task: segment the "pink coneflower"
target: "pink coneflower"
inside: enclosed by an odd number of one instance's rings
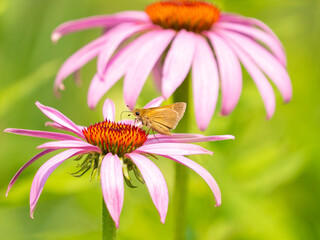
[[[111,15],[97,16],[64,23],[53,32],[51,39],[55,42],[65,34],[90,28],[100,27],[104,28],[104,34],[81,49],[68,59],[61,68],[55,81],[55,89],[64,89],[62,82],[70,74],[77,71],[90,60],[98,55],[97,72],[93,78],[88,93],[88,105],[93,109],[101,97],[124,75],[124,97],[127,104],[133,107],[149,74],[153,72],[155,82],[165,98],[170,97],[185,79],[188,73],[192,69],[193,90],[195,110],[198,127],[202,130],[206,129],[215,111],[220,87],[222,96],[221,114],[226,115],[233,111],[238,102],[242,89],[242,80],[241,63],[251,76],[255,83],[260,93],[266,109],[267,118],[271,118],[275,110],[275,97],[273,89],[268,79],[278,88],[285,102],[290,101],[292,94],[292,88],[290,79],[286,70],[286,58],[282,44],[270,28],[257,19],[249,18],[234,14],[221,12],[216,6],[202,1],[182,0],[156,2],[146,7],[145,11],[136,11],[122,12]]]
[[[129,120],[121,122],[114,122],[115,108],[114,103],[108,99],[104,102],[103,111],[104,121],[85,127],[77,125],[57,110],[43,105],[37,102],[37,106],[51,121],[47,125],[68,132],[68,134],[52,132],[8,128],[4,132],[56,140],[45,143],[37,147],[44,150],[29,160],[13,177],[8,187],[7,194],[23,170],[39,158],[55,150],[63,150],[43,164],[36,174],[33,180],[30,193],[30,214],[32,218],[36,205],[46,181],[52,172],[67,159],[77,156],[76,160],[83,160],[79,171],[73,175],[80,176],[91,169],[91,177],[100,175],[100,179],[104,200],[111,216],[118,228],[119,220],[124,198],[124,181],[131,187],[133,187],[129,173],[132,171],[139,181],[145,182],[154,203],[160,215],[161,223],[165,221],[168,205],[168,192],[165,180],[160,170],[148,157],[163,156],[189,167],[200,175],[208,184],[214,195],[217,207],[221,204],[221,197],[219,187],[214,179],[207,170],[183,155],[212,154],[212,152],[191,143],[195,142],[214,141],[235,138],[229,135],[215,136],[205,136],[197,134],[175,134],[171,136],[157,135],[149,135],[142,129],[131,124]],[[147,106],[155,106],[160,100],[156,100]]]

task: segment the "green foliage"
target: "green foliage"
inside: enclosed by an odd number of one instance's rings
[[[230,116],[222,117],[217,112],[206,134],[234,134],[237,140],[203,144],[215,152],[213,156],[199,156],[192,158],[209,170],[220,185],[222,193],[222,206],[215,209],[212,193],[203,180],[190,170],[187,206],[188,239],[320,239],[320,212],[318,207],[320,200],[319,154],[320,110],[319,104],[320,74],[319,61],[320,13],[319,0],[252,1],[221,0],[216,3],[224,10],[257,18],[269,25],[277,34],[284,44],[288,57],[288,70],[292,79],[294,93],[292,102],[284,106],[278,91],[276,114],[267,122],[259,94],[250,77],[244,76],[244,89],[237,108]],[[77,1],[1,0],[0,5],[0,69],[1,73],[0,104],[0,130],[10,127],[44,130],[45,117],[34,105],[35,101],[57,108],[78,124],[87,125],[102,120],[101,102],[95,111],[89,110],[86,105],[87,88],[96,69],[94,61],[83,68],[82,74],[83,84],[81,88],[75,87],[71,77],[66,80],[66,89],[59,100],[55,97],[52,90],[53,81],[60,64],[72,53],[98,35],[99,31],[86,31],[66,36],[55,45],[50,42],[50,34],[55,27],[65,21],[88,16],[133,9],[142,10],[151,0],[138,0],[103,1],[99,0]],[[0,157],[1,161],[0,176],[0,230],[2,239],[101,239],[101,190],[98,181],[90,182],[88,174],[78,179],[70,175],[76,170],[74,161],[66,162],[51,175],[41,195],[33,221],[29,216],[28,197],[33,176],[46,158],[40,159],[26,170],[20,177],[7,198],[4,197],[7,185],[14,174],[25,162],[38,152],[35,147],[44,140],[1,133],[0,138]],[[146,187],[137,181],[138,189],[125,188],[125,200],[120,222],[119,239],[171,239],[173,235],[173,162],[160,158],[155,162],[163,172],[168,184],[170,200],[166,223],[162,225]],[[118,115],[124,108],[121,81],[106,95],[115,101]],[[138,103],[141,107],[156,94],[151,79],[144,88],[144,94]],[[196,133],[194,116],[190,120]]]

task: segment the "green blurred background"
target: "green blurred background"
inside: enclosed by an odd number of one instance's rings
[[[237,108],[230,116],[222,117],[216,114],[206,134],[234,134],[237,140],[203,144],[215,152],[213,157],[202,156],[192,158],[210,171],[219,184],[222,192],[222,207],[215,208],[212,193],[202,178],[190,170],[189,195],[187,202],[187,239],[320,239],[320,163],[319,159],[320,87],[319,44],[320,38],[320,1],[310,0],[254,1],[220,0],[215,3],[223,10],[257,18],[269,25],[284,43],[288,58],[288,70],[292,80],[294,92],[292,103],[284,105],[277,89],[277,108],[274,117],[270,121],[265,120],[264,108],[257,89],[245,72],[244,79],[244,89]],[[52,92],[54,77],[63,61],[76,50],[100,34],[100,30],[90,30],[66,36],[55,45],[50,42],[50,34],[54,28],[65,21],[93,15],[112,13],[125,10],[142,10],[152,0],[120,0],[116,1],[98,0],[58,0],[52,1],[30,0],[0,0],[0,130],[10,127],[45,130],[44,124],[48,119],[34,106],[35,100],[61,111],[78,124],[87,125],[102,120],[101,110],[102,101],[94,112],[87,108],[86,97],[89,83],[95,71],[95,60],[86,65],[81,73],[83,81],[82,87],[75,87],[71,77],[66,80],[66,89],[58,100]],[[42,158],[24,171],[6,199],[5,192],[10,179],[25,162],[39,152],[35,147],[45,140],[0,133],[0,227],[1,239],[101,239],[101,189],[98,182],[89,180],[87,175],[79,179],[68,174],[75,170],[75,162],[68,161],[60,166],[50,177],[44,188],[35,212],[35,220],[29,218],[29,192],[33,177],[40,166],[47,158]],[[125,199],[120,221],[119,239],[173,239],[173,185],[174,173],[173,162],[167,159],[160,159],[156,163],[163,172],[168,184],[170,200],[166,224],[162,224],[145,186],[141,185],[136,189],[125,188]],[[122,80],[106,94],[116,102],[118,116],[125,108],[122,96]],[[157,94],[150,79],[137,105],[142,106]],[[198,132],[193,113],[190,117],[193,124],[191,132]]]

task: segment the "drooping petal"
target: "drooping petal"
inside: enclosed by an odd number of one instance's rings
[[[233,111],[239,100],[241,94],[242,88],[242,72],[240,64],[237,57],[227,44],[218,36],[207,32],[207,35],[212,45],[216,55],[218,64],[221,81],[222,103],[221,115],[226,115]]]
[[[166,57],[164,63],[162,75],[162,95],[166,98],[170,97],[173,92],[177,89],[185,79],[190,69],[194,55],[195,49],[195,44],[196,38],[194,33],[183,30],[180,30],[174,39]]]
[[[20,175],[23,171],[25,169],[34,162],[41,157],[55,150],[45,150],[43,151],[32,158],[21,167],[11,180],[8,186],[6,193],[6,197],[7,197],[9,192],[16,181]]]
[[[163,65],[161,59],[161,57],[156,63],[152,71],[152,74],[155,85],[157,90],[161,92],[162,86],[162,77]]]
[[[164,98],[162,97],[157,97],[159,98],[155,98],[145,105],[143,108],[148,108],[159,107],[162,103],[164,100]]]
[[[134,152],[139,153],[146,153],[157,154],[161,155],[161,154],[165,153],[169,155],[183,155],[204,154],[211,154],[212,156],[212,152],[203,148],[203,147],[197,145],[182,143],[154,143],[156,144],[152,144],[144,145],[135,150]]]
[[[50,175],[61,163],[70,158],[76,155],[83,153],[83,151],[78,149],[71,149],[60,153],[56,155],[49,160],[43,164],[37,172],[33,180],[30,193],[30,215],[33,219],[33,215],[36,205],[41,193],[46,181]]]
[[[261,46],[254,41],[240,34],[224,30],[220,30],[221,34],[222,35],[227,38],[232,40],[236,45],[249,55],[258,66],[265,72],[268,77],[272,80],[279,90],[285,102],[290,102],[292,95],[292,87],[290,78],[286,70],[283,66],[271,53]]]
[[[105,33],[104,35],[91,42],[76,52],[64,62],[59,71],[56,77],[54,85],[54,88],[56,92],[56,94],[59,89],[64,89],[63,82],[63,80],[73,73],[80,69],[83,66],[97,56],[102,49],[106,40],[108,36]]]
[[[110,99],[106,99],[103,106],[103,114],[104,120],[115,121],[115,106],[112,100]]]
[[[82,128],[77,125],[74,123],[68,118],[60,112],[57,110],[47,106],[40,104],[42,103],[36,102],[37,107],[49,118],[53,121],[61,125],[70,131],[74,133],[80,137],[84,139],[86,139],[85,138],[82,132]]]
[[[154,25],[146,24],[124,23],[121,24],[113,28],[109,31],[106,33],[107,37],[106,41],[100,54],[99,55],[97,65],[97,70],[99,77],[103,77],[107,64],[109,61],[112,55],[119,46],[123,41],[136,33],[149,29]]]
[[[87,103],[89,107],[89,108],[94,109],[102,97],[109,89],[114,83],[111,86],[101,79],[98,74],[95,74],[90,83],[89,90],[88,88]]]
[[[82,149],[86,151],[94,151],[100,153],[101,153],[101,149],[99,147],[95,146],[83,141],[64,140],[60,141],[48,142],[38,146],[37,148],[40,149],[62,149],[66,148],[77,149]]]
[[[241,33],[248,36],[252,38],[260,41],[264,44],[265,44],[284,66],[286,65],[286,57],[284,49],[281,43],[278,38],[275,38],[273,34],[270,34],[255,27],[243,25],[243,24],[227,22],[218,22],[215,26],[216,28],[227,29],[225,30],[230,30]]]
[[[73,32],[82,30],[90,28],[101,27],[107,28],[112,27],[124,22],[148,22],[150,21],[148,16],[145,12],[141,11],[127,11],[111,15],[98,16],[90,17],[72,21],[66,22],[57,27],[53,32],[51,37],[53,42],[57,42],[62,36]]]
[[[122,168],[120,161],[117,155],[113,155],[109,152],[104,158],[101,165],[101,184],[103,196],[108,210],[111,216],[115,223],[117,228],[119,227],[119,219],[123,204],[124,196],[124,188]]]
[[[152,31],[147,33],[146,33],[141,36],[126,46],[121,49],[109,62],[106,69],[103,77],[102,78],[97,73],[94,77],[91,82],[88,93],[88,104],[90,108],[94,108],[103,95],[126,73],[128,72],[131,67],[132,63],[136,61],[136,56],[137,50],[144,49],[146,43],[149,42],[149,46],[153,40],[155,33],[160,31]],[[137,88],[134,85],[133,89]],[[165,33],[163,37],[167,36]]]
[[[139,154],[135,153],[130,153],[125,155],[129,157],[133,161],[140,171],[146,184],[152,199],[159,213],[162,224],[165,222],[168,206],[169,199],[167,186],[164,177],[159,169],[152,161],[145,157]]]
[[[205,39],[201,35],[196,35],[196,50],[194,54],[194,59],[192,65],[192,75],[193,91],[193,95],[196,117],[197,124],[200,130],[204,131],[207,128],[214,113],[218,97],[219,91],[219,79],[217,65],[211,49],[209,45]]]
[[[57,140],[76,140],[81,141],[80,139],[74,136],[66,134],[53,132],[39,131],[34,130],[20,129],[8,128],[3,131],[6,132],[21,135],[36,137],[41,138],[45,138]]]
[[[215,206],[217,207],[221,205],[221,193],[219,187],[217,183],[210,173],[204,168],[195,162],[183,156],[179,156],[165,155],[164,157],[171,159],[175,161],[188,167],[193,170],[201,176],[207,183],[211,189],[214,195],[215,200],[216,204]]]
[[[168,29],[166,30],[155,30],[142,35],[149,40],[146,40],[141,38],[136,41],[136,50],[134,54],[132,60],[131,64],[127,65],[128,69],[124,81],[124,98],[127,105],[131,106],[135,106],[136,101],[148,76],[161,55],[165,50],[171,41],[175,34],[175,31]]]
[[[254,81],[260,93],[266,109],[267,117],[269,119],[273,116],[275,109],[275,96],[271,85],[266,77],[247,54],[243,52],[243,50],[236,45],[231,41],[228,41],[228,39],[224,39],[228,42],[229,45],[237,55],[242,63],[249,73]]]
[[[144,144],[144,145],[156,143],[190,143],[201,142],[218,141],[231,139],[235,139],[235,137],[231,135],[218,135],[216,136],[208,136],[196,137],[176,138],[172,138],[172,136],[168,136],[163,138],[158,139],[154,138],[148,139]]]

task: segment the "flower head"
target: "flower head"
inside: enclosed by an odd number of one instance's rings
[[[220,87],[222,98],[221,114],[226,115],[232,112],[239,100],[242,90],[242,64],[254,81],[260,93],[266,109],[267,118],[271,118],[275,110],[275,95],[270,80],[279,90],[285,102],[291,101],[292,93],[292,88],[290,79],[286,70],[286,57],[282,44],[270,28],[257,19],[249,18],[234,14],[222,12],[213,4],[194,0],[173,0],[156,2],[146,7],[145,11],[122,12],[112,15],[92,17],[64,23],[53,32],[52,38],[55,42],[62,36],[69,33],[90,28],[101,27],[105,29],[104,34],[78,51],[65,62],[58,73],[55,83],[55,89],[64,89],[62,82],[68,75],[79,70],[82,66],[95,57],[98,57],[97,72],[93,78],[88,93],[88,105],[93,109],[103,95],[124,75],[124,97],[127,104],[133,107],[149,74],[153,72],[155,83],[165,98],[170,97],[185,79],[188,73],[192,69],[193,90],[196,118],[198,126],[201,130],[206,130],[215,111]]]
[[[148,157],[164,156],[192,169],[200,175],[208,184],[214,195],[217,207],[221,204],[221,197],[219,187],[209,172],[183,155],[212,154],[212,152],[201,147],[190,143],[195,142],[214,141],[235,138],[229,135],[215,136],[205,136],[197,134],[175,134],[171,136],[157,135],[149,135],[142,129],[133,125],[133,120],[125,120],[121,122],[114,122],[115,107],[112,101],[108,99],[104,102],[103,111],[104,121],[87,127],[77,125],[64,115],[55,109],[36,103],[37,107],[51,120],[47,125],[70,133],[61,133],[7,128],[5,132],[55,140],[43,144],[37,147],[44,150],[32,158],[24,165],[20,169],[12,179],[8,187],[7,194],[23,170],[39,158],[53,151],[63,149],[64,151],[58,153],[42,165],[34,177],[30,193],[30,214],[32,218],[36,205],[46,181],[52,172],[67,159],[77,156],[76,160],[84,159],[80,166],[80,170],[73,175],[80,176],[91,169],[91,176],[100,176],[102,191],[106,205],[117,227],[119,226],[119,220],[124,198],[124,181],[131,187],[135,187],[131,182],[130,172],[132,171],[138,180],[146,184],[152,199],[160,215],[161,223],[165,221],[168,205],[168,192],[165,180],[160,170]],[[156,99],[147,106],[155,106],[161,104],[161,99]]]

